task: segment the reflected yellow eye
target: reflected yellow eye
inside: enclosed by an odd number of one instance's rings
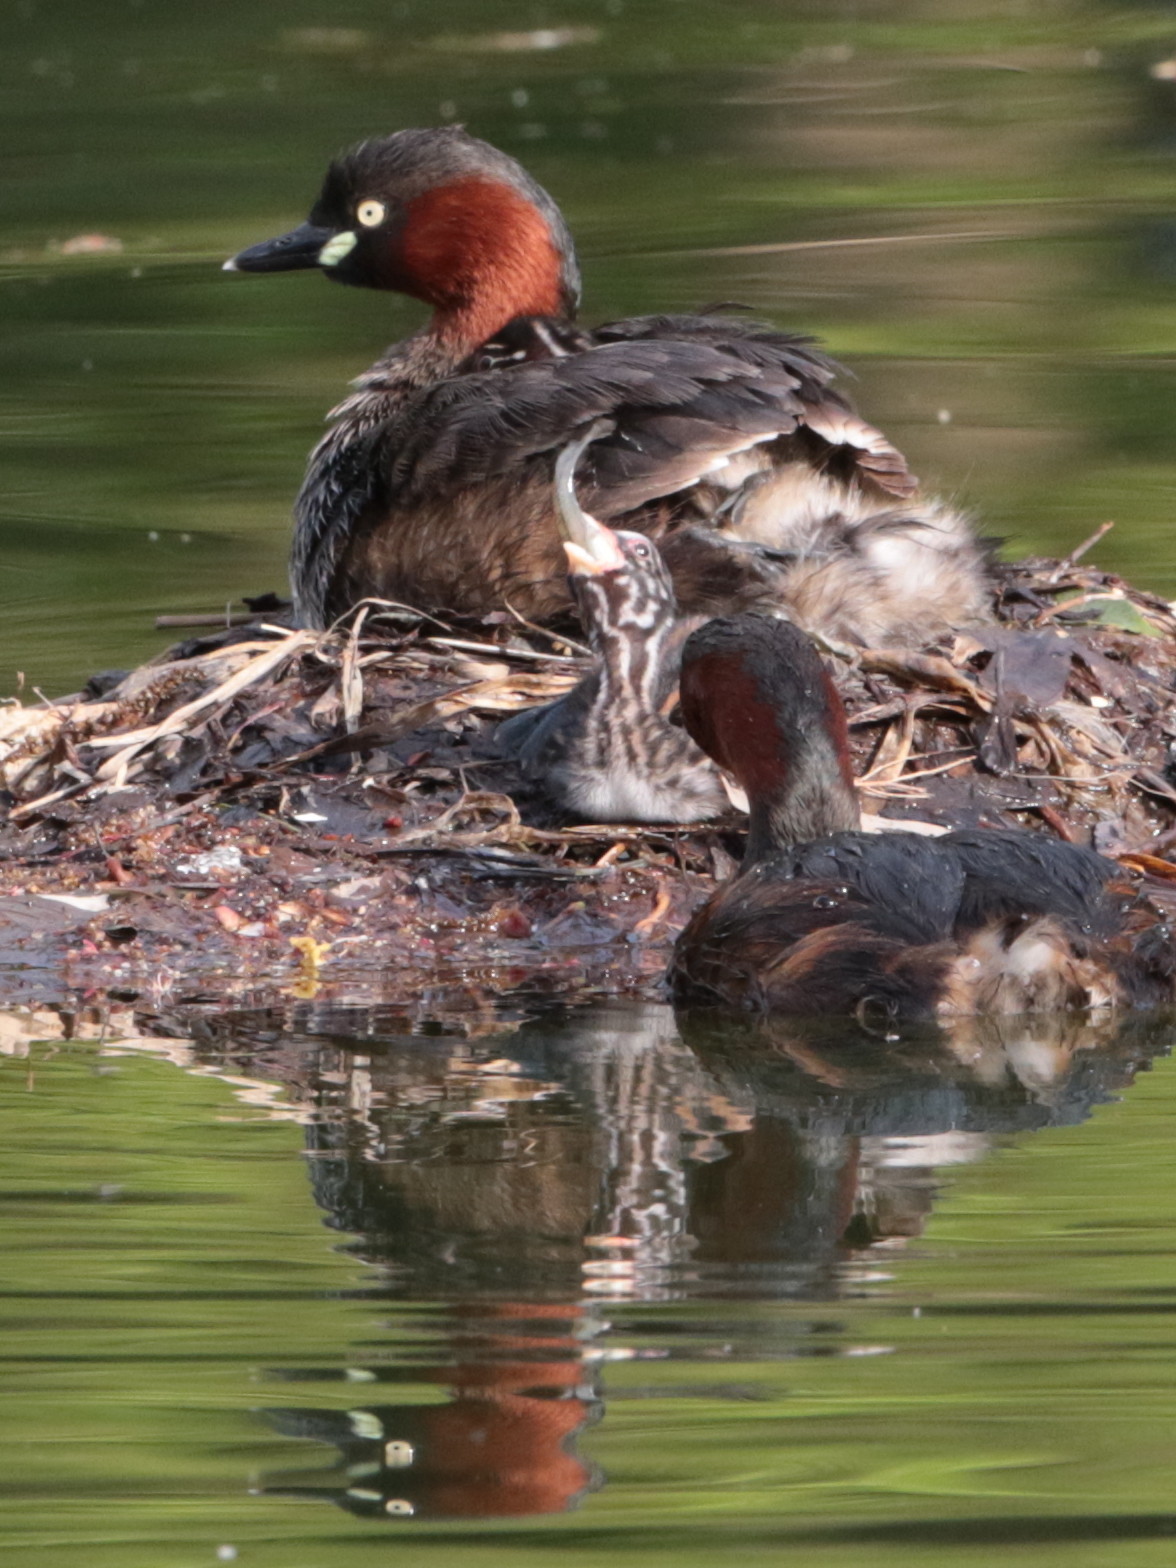
[[[360,224],[365,227],[372,228],[377,226],[385,220],[386,210],[384,204],[371,198],[360,203],[357,209],[357,217]]]

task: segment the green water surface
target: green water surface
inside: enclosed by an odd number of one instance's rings
[[[214,1047],[61,1040],[74,1026],[51,1017],[0,1030],[0,1344],[0,1550],[17,1568],[167,1568],[232,1561],[272,1568],[541,1564],[1024,1564],[1168,1568],[1176,1558],[1176,1215],[1172,1060],[1100,1076],[1085,1055],[1089,1093],[1058,1088],[1056,1051],[1026,1052],[1028,1087],[997,1108],[894,1089],[853,1111],[694,1057],[667,1018],[512,1036],[389,1038],[355,1020],[221,1030]],[[17,0],[4,17],[0,73],[0,691],[69,692],[94,669],[132,663],[165,645],[152,618],[283,586],[289,505],[324,412],[383,345],[421,320],[410,301],[329,287],[315,275],[252,279],[220,273],[224,256],[303,217],[329,154],[368,133],[457,119],[521,157],[564,205],[583,252],[586,318],[739,299],[782,325],[816,332],[857,374],[855,396],[931,482],[964,501],[1014,549],[1065,550],[1113,517],[1097,558],[1174,595],[1173,490],[1176,16],[1169,6],[1066,0],[810,3],[780,0],[353,0],[340,7],[163,0]],[[578,1507],[487,1520],[463,1470],[460,1518],[435,1516],[426,1476],[415,1515],[362,1517],[365,1455],[342,1462],[328,1422],[429,1427],[462,1404],[453,1379],[511,1358],[502,1313],[531,1306],[539,1317],[520,1354],[564,1368],[541,1395],[583,1413],[568,1448]],[[122,247],[71,255],[67,242],[90,232]],[[592,1229],[642,1239],[633,1250],[586,1243]]]
[[[215,1050],[166,1040],[14,1042],[2,1060],[0,1552],[19,1568],[186,1568],[228,1560],[285,1568],[307,1565],[698,1564],[737,1560],[835,1565],[920,1563],[1171,1564],[1176,1443],[1176,1203],[1171,1136],[1176,1074],[1160,1029],[1145,1050],[1079,1054],[1049,1083],[1043,1053],[1022,1082],[891,1075],[875,1095],[830,1090],[774,1065],[727,1066],[688,1051],[664,1009],[612,1009],[499,1034],[398,1034],[360,1014],[222,1025]],[[476,1483],[429,1424],[462,1411],[461,1387],[500,1391],[514,1362],[534,1364],[531,1413],[578,1399],[585,1415],[571,1441],[525,1463],[506,1428],[492,1425],[489,1466],[545,1475],[579,1466],[582,1496],[552,1482],[555,1512],[480,1518],[507,1483]],[[369,1427],[378,1411],[384,1438],[412,1432],[416,1457],[382,1491],[350,1454],[350,1473],[314,1421]],[[599,1265],[602,1224],[636,1237],[610,1277]],[[450,1483],[419,1473],[449,1463]]]
[[[522,158],[564,205],[584,256],[586,319],[737,299],[784,326],[816,332],[858,375],[857,397],[930,482],[963,500],[1013,549],[1068,550],[1107,518],[1118,524],[1098,558],[1169,594],[1176,592],[1172,531],[1176,230],[1171,214],[1176,133],[1175,31],[1169,7],[1079,0],[872,0],[862,5],[780,0],[356,0],[328,11],[305,0],[180,5],[179,0],[120,0],[100,11],[77,0],[13,0],[0,53],[0,690],[68,691],[95,668],[124,665],[164,646],[155,613],[215,609],[243,594],[284,587],[289,505],[324,412],[385,343],[420,322],[420,307],[395,297],[328,287],[318,275],[248,278],[219,272],[224,256],[303,217],[329,154],[360,137],[408,125],[460,121]],[[117,253],[68,254],[68,242],[96,232],[119,244]]]

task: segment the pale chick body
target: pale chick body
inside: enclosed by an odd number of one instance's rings
[[[727,537],[768,547],[787,559],[780,570],[779,608],[795,624],[826,641],[875,648],[923,644],[992,618],[989,550],[978,538],[966,514],[937,497],[882,508],[854,489],[793,464],[748,482],[719,530]]]

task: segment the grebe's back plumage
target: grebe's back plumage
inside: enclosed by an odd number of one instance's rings
[[[630,530],[655,532],[671,518],[668,497],[689,489],[688,508],[705,506],[699,481],[803,417],[803,392],[821,363],[808,347],[794,346],[778,335],[774,353],[748,358],[703,339],[601,343],[586,352],[455,374],[431,386],[390,395],[381,418],[356,436],[351,414],[316,449],[298,503],[292,574],[304,619],[322,624],[367,593],[475,615],[509,603],[530,619],[547,620],[569,608],[565,574],[552,514],[551,485],[554,456],[570,436],[601,415],[614,419],[617,434],[595,444],[582,480],[587,503],[605,519],[623,518]]]
[[[682,1003],[728,1006],[768,1013],[853,1013],[879,1021],[901,1017],[933,1019],[978,1012],[1011,1013],[1171,1000],[1176,964],[1173,936],[1161,912],[1122,867],[1084,848],[1023,830],[961,831],[932,839],[904,833],[861,834],[846,744],[844,712],[815,648],[796,628],[777,620],[749,615],[711,621],[693,633],[684,650],[681,678],[683,718],[695,741],[743,784],[751,801],[751,828],[744,868],[696,913],[678,941],[670,977],[675,996]]]
[[[827,502],[848,517],[862,504],[918,511],[913,480],[900,453],[831,386],[838,367],[807,340],[726,316],[649,316],[584,331],[573,324],[580,279],[570,236],[555,203],[511,157],[458,129],[404,131],[362,145],[332,164],[307,224],[242,252],[228,266],[247,272],[318,267],[337,281],[400,291],[432,306],[430,323],[388,351],[335,412],[333,428],[313,454],[297,507],[291,575],[301,620],[322,626],[365,595],[476,614],[508,602],[531,619],[556,617],[570,605],[549,494],[554,453],[597,416],[612,419],[615,433],[595,445],[583,473],[585,499],[597,516],[655,536],[687,522],[710,524],[750,478],[788,471],[821,479]],[[767,491],[744,510],[761,537]],[[690,586],[689,549],[670,566]],[[741,521],[729,508],[721,530],[739,538]],[[767,544],[793,549],[782,529]],[[972,599],[983,600],[983,570]]]

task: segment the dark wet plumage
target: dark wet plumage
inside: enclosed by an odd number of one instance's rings
[[[1159,1002],[1171,998],[1176,965],[1172,933],[1138,878],[1088,849],[1026,831],[960,831],[933,838],[904,833],[864,834],[853,829],[859,815],[848,765],[839,700],[810,641],[790,625],[756,615],[709,622],[687,640],[681,669],[683,714],[692,737],[744,785],[750,797],[752,822],[748,856],[740,873],[698,910],[677,943],[670,976],[675,996],[682,1003],[732,1006],[764,1013],[842,1013],[880,1025],[897,1018],[942,1019],[977,1012],[1010,1013]]]

